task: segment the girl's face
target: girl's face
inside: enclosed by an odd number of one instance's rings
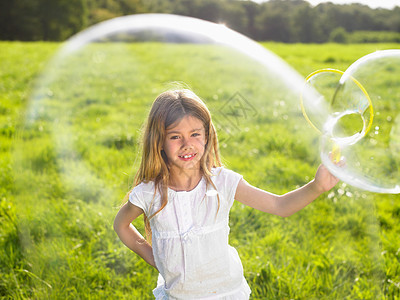
[[[187,115],[178,122],[172,125],[166,129],[166,137],[163,145],[163,149],[168,159],[168,164],[170,168],[170,171],[174,171],[186,169],[200,169],[200,161],[204,153],[206,142],[205,129],[202,121],[195,117]]]

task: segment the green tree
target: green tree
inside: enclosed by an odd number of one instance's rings
[[[242,2],[236,1],[228,1],[221,7],[220,18],[221,19],[220,23],[223,23],[230,28],[239,32],[246,34],[248,28],[249,20],[245,8],[242,4]]]
[[[347,43],[348,39],[348,34],[346,30],[342,27],[338,27],[332,31],[329,38],[329,41],[337,43]]]
[[[0,18],[4,26],[1,27],[0,34],[0,39],[19,40],[63,40],[75,33],[79,31],[87,25],[87,11],[86,0],[16,0],[12,1],[3,1],[0,7],[1,9]]]
[[[330,3],[322,3],[315,7],[311,7],[309,3],[304,0],[270,0],[260,4],[253,1],[235,0],[2,0],[0,4],[0,39],[17,40],[63,40],[86,27],[95,23],[119,16],[140,13],[169,13],[194,17],[220,23],[224,23],[231,28],[257,40],[272,40],[284,42],[328,42],[335,29],[341,27],[350,34],[356,31],[383,31],[400,32],[400,6],[392,10],[382,9],[372,9],[367,6],[358,4],[344,5],[337,5]]]
[[[256,20],[260,10],[260,6],[258,3],[250,1],[242,1],[238,3],[240,3],[244,10],[245,15],[246,15],[245,19],[246,25],[245,23],[245,28],[241,32],[246,35],[253,38],[258,39],[257,35]]]
[[[64,40],[84,28],[87,21],[87,11],[86,2],[83,0],[39,0],[37,15],[41,25],[42,39],[45,40]]]
[[[317,16],[315,10],[312,9],[310,5],[305,3],[298,8],[294,13],[292,20],[293,22],[292,29],[294,33],[294,37],[293,41],[296,42],[308,43],[315,42],[321,42],[321,32],[317,24]]]
[[[282,1],[277,0],[273,0],[265,3],[261,7],[261,11],[256,20],[257,32],[258,30],[257,38],[261,40],[272,40],[284,42],[291,42],[291,26],[290,22],[291,14],[291,5],[293,2],[288,0]]]
[[[218,23],[222,21],[220,17],[221,16],[222,4],[221,6],[222,1],[208,0],[181,0],[174,2],[176,7],[172,12],[176,14],[189,16]]]
[[[39,25],[39,21],[34,12],[37,11],[37,2],[29,0],[16,0],[12,1],[0,1],[0,39],[5,40],[36,40],[41,39],[41,35],[38,29]]]
[[[167,1],[157,1],[158,3],[155,3],[156,1],[134,0],[87,0],[88,4],[88,8],[89,14],[88,18],[89,20],[89,26],[99,22],[116,17],[124,15],[136,14],[141,13],[146,13],[148,10],[148,6],[153,6],[159,8],[162,13],[166,8],[157,4],[163,2],[165,3]]]
[[[264,12],[258,19],[257,25],[258,31],[258,38],[261,40],[272,40],[284,42],[291,42],[291,32],[289,22],[290,19],[286,16],[282,16],[282,14],[278,13],[270,13]]]

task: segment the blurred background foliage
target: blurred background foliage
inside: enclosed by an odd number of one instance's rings
[[[368,6],[359,4],[343,5],[338,5],[330,3],[323,3],[314,7],[304,0],[272,0],[260,3],[251,1],[233,0],[15,0],[0,2],[0,40],[43,41],[62,41],[85,28],[102,21],[120,16],[141,13],[166,13],[190,16],[223,24],[253,39],[260,41],[275,41],[289,43],[322,43],[326,42],[351,43],[400,42],[400,5],[392,9],[373,9]]]

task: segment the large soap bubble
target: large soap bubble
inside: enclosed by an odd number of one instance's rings
[[[187,17],[158,14],[124,16],[98,24],[78,34],[67,41],[47,67],[32,98],[28,112],[28,127],[51,132],[54,138],[56,171],[62,178],[65,188],[84,197],[92,195],[88,190],[108,190],[99,194],[100,198],[110,192],[108,181],[102,175],[113,169],[112,163],[119,163],[116,155],[111,153],[115,148],[128,155],[127,145],[134,146],[138,136],[138,131],[154,98],[161,92],[178,85],[191,88],[207,103],[219,131],[221,147],[238,147],[241,136],[247,131],[268,132],[270,123],[280,123],[301,142],[314,137],[313,133],[307,134],[307,125],[302,119],[297,100],[304,82],[302,77],[277,56],[257,43],[221,25]],[[104,146],[110,149],[110,155],[101,166],[97,161],[96,149]]]
[[[74,36],[64,44],[47,66],[38,82],[28,107],[25,126],[18,136],[15,171],[17,189],[16,204],[21,213],[20,237],[24,247],[36,285],[33,298],[45,298],[57,294],[57,288],[64,289],[86,286],[101,290],[114,284],[124,284],[128,293],[139,293],[132,284],[132,270],[144,270],[135,274],[135,284],[142,286],[152,280],[146,268],[136,268],[140,261],[116,248],[117,241],[112,229],[112,220],[125,194],[129,190],[138,162],[137,143],[142,125],[154,98],[168,88],[189,87],[205,101],[211,112],[218,132],[222,154],[228,165],[252,178],[252,183],[278,193],[303,184],[313,175],[320,158],[318,147],[319,136],[304,120],[298,101],[305,79],[278,57],[257,43],[221,25],[182,16],[148,14],[122,17],[98,24]],[[316,101],[319,89],[315,88],[303,95],[304,106],[311,104],[316,116],[329,116],[332,110],[322,101]],[[124,273],[127,280],[114,282],[110,279],[114,271]],[[105,271],[95,283],[96,268],[105,266],[113,272]],[[85,255],[96,258],[97,266],[86,264]],[[142,294],[128,294],[135,299],[147,298]],[[384,133],[374,125],[370,132]],[[343,174],[330,165],[337,175]],[[392,124],[398,121],[392,114]],[[339,130],[338,137],[345,137]],[[47,291],[53,286],[52,295]],[[290,232],[285,225],[284,233]],[[346,163],[351,167],[351,159]]]
[[[307,84],[318,90],[319,98],[327,106],[326,115],[314,112],[310,104],[304,106],[305,115],[311,124],[322,133],[321,150],[322,161],[337,177],[354,186],[369,191],[383,193],[400,193],[400,179],[399,166],[400,160],[399,143],[400,137],[399,116],[400,82],[400,50],[387,50],[376,52],[359,59],[344,72],[333,70],[321,70],[310,75]],[[342,157],[347,163],[342,166],[336,165],[332,155]]]

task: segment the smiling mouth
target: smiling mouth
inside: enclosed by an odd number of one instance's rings
[[[196,153],[192,154],[180,155],[178,157],[183,160],[186,161],[193,159],[197,154],[198,153]]]

